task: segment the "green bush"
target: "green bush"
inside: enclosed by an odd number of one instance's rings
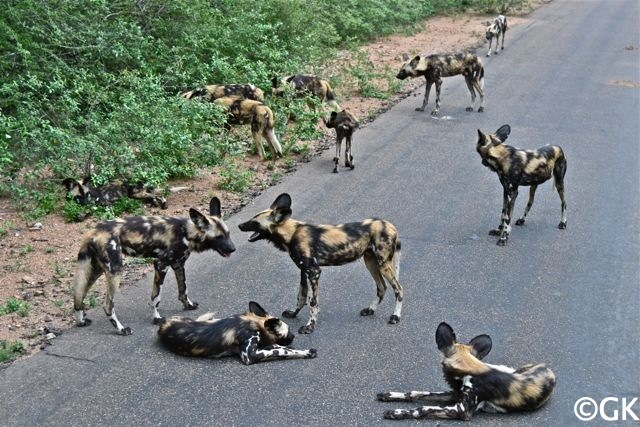
[[[331,57],[337,48],[399,30],[410,30],[425,17],[443,9],[459,7],[465,0],[406,0],[402,3],[389,0],[214,0],[137,0],[95,0],[75,1],[6,0],[0,20],[0,197],[11,195],[22,210],[35,219],[63,206],[65,217],[75,218],[78,208],[63,203],[62,178],[81,178],[91,169],[94,186],[120,179],[160,186],[172,178],[194,176],[200,168],[220,164],[225,155],[242,153],[242,146],[222,132],[226,116],[216,104],[184,101],[178,93],[209,83],[254,83],[269,92],[271,76],[305,71]],[[373,87],[361,87],[366,96],[382,96]],[[306,138],[310,129],[297,129]],[[288,116],[288,110],[276,114]]]
[[[10,297],[4,305],[0,305],[0,315],[10,314],[15,312],[22,317],[26,317],[29,313],[31,306],[28,302],[20,300],[14,297]]]
[[[13,360],[17,357],[24,352],[24,344],[20,341],[9,342],[5,340],[0,340],[0,363],[8,362]]]

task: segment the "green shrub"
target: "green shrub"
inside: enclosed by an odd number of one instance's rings
[[[24,352],[24,344],[20,341],[9,342],[5,340],[0,340],[0,363],[8,362],[13,360],[17,357]]]
[[[31,306],[28,302],[20,300],[14,297],[10,297],[4,305],[0,305],[0,315],[10,314],[15,312],[22,317],[26,317],[29,313]]]

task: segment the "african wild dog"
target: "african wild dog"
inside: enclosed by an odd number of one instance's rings
[[[290,331],[288,325],[280,319],[269,315],[258,303],[251,301],[247,312],[220,319],[214,318],[213,313],[207,313],[194,320],[189,318],[181,317],[173,317],[162,323],[158,331],[161,343],[174,353],[185,356],[204,357],[220,357],[234,355],[239,355],[242,362],[247,365],[259,362],[282,359],[309,359],[317,357],[316,349],[298,350],[288,347],[295,337]]]
[[[348,167],[353,170],[354,168],[352,150],[352,137],[355,129],[359,128],[359,123],[354,114],[347,109],[343,109],[341,112],[332,112],[328,122],[323,118],[325,125],[329,128],[335,128],[336,132],[336,155],[334,158],[335,166],[333,172],[338,174],[338,168],[340,156],[342,140],[346,138],[345,159],[345,167]]]
[[[105,206],[109,206],[118,200],[124,197],[140,200],[144,203],[164,209],[168,207],[166,199],[156,190],[146,188],[142,183],[136,185],[132,185],[127,183],[115,183],[99,187],[91,186],[91,177],[86,177],[81,180],[77,180],[70,178],[66,178],[62,182],[68,193],[78,204],[83,205],[93,204]]]
[[[567,161],[561,147],[553,145],[548,145],[536,150],[523,150],[514,148],[503,143],[507,138],[511,130],[509,125],[503,125],[493,134],[485,134],[478,129],[478,138],[476,148],[482,160],[482,164],[497,173],[503,188],[503,203],[501,219],[501,223],[498,228],[490,231],[489,235],[499,235],[498,245],[505,246],[511,231],[511,221],[519,186],[530,186],[529,199],[522,218],[516,220],[516,225],[523,225],[527,215],[532,206],[537,186],[547,181],[553,176],[553,183],[558,192],[561,202],[561,221],[558,226],[559,229],[565,229],[567,225],[567,207],[564,188],[564,178],[567,167]]]
[[[211,102],[215,101],[216,99],[228,96],[234,96],[257,101],[264,102],[264,92],[258,87],[251,84],[229,84],[225,85],[209,85],[180,94],[184,99],[203,98]]]
[[[201,252],[212,249],[227,258],[235,249],[227,227],[221,218],[220,201],[215,197],[210,200],[210,211],[208,217],[192,207],[189,212],[190,217],[144,216],[137,216],[99,223],[85,235],[79,251],[75,286],[74,307],[78,326],[86,326],[92,322],[85,317],[83,301],[89,289],[104,272],[106,279],[107,290],[104,302],[104,311],[120,335],[128,335],[132,333],[130,327],[125,327],[118,321],[114,308],[113,298],[121,282],[123,266],[123,253],[129,256],[155,258],[154,265],[155,272],[151,297],[154,314],[154,324],[163,321],[157,309],[161,300],[161,288],[169,266],[174,270],[178,287],[179,300],[183,303],[184,309],[193,310],[199,306],[188,298],[185,274],[185,264],[192,251]]]
[[[360,311],[361,316],[372,316],[384,296],[386,289],[385,279],[394,290],[396,300],[394,312],[389,321],[390,325],[400,322],[403,294],[403,289],[398,281],[400,256],[400,240],[395,226],[390,222],[378,219],[369,219],[359,222],[336,225],[315,225],[291,219],[291,198],[286,192],[278,196],[269,209],[262,211],[249,220],[239,225],[241,231],[254,233],[248,238],[251,243],[265,238],[278,249],[287,251],[301,273],[296,309],[282,312],[283,317],[294,319],[306,303],[308,294],[307,279],[310,283],[312,294],[310,300],[310,317],[306,325],[299,329],[299,333],[307,334],[313,332],[319,313],[318,292],[320,274],[322,266],[337,266],[352,262],[362,257],[377,286],[377,296],[368,307]]]
[[[223,97],[215,100],[214,102],[225,107],[229,111],[228,125],[235,125],[250,124],[253,138],[258,154],[260,161],[265,159],[264,149],[262,142],[262,138],[266,138],[273,156],[273,160],[283,155],[282,149],[274,130],[275,126],[274,116],[272,110],[266,105],[259,101],[245,99],[238,97]]]
[[[500,15],[491,22],[487,22],[486,34],[486,38],[489,42],[489,48],[488,52],[486,56],[490,58],[491,52],[491,46],[493,38],[496,38],[495,52],[493,53],[498,54],[498,46],[500,35],[502,35],[502,45],[501,49],[504,50],[504,42],[505,34],[508,28],[507,19],[504,15]]]
[[[459,75],[463,75],[468,88],[471,94],[471,104],[465,111],[473,111],[477,92],[480,98],[480,105],[477,112],[484,112],[484,68],[481,60],[476,55],[469,53],[458,53],[454,54],[430,55],[425,57],[417,56],[410,60],[407,55],[402,55],[405,61],[396,77],[403,80],[409,77],[425,76],[426,84],[425,94],[422,106],[415,111],[424,111],[427,104],[432,84],[436,84],[436,107],[430,114],[437,117],[440,107],[440,98],[442,78]]]
[[[381,393],[376,396],[379,401],[400,402],[428,401],[441,404],[424,406],[413,409],[400,409],[385,411],[384,418],[390,419],[416,419],[426,417],[469,420],[476,411],[495,412],[503,413],[535,410],[544,405],[550,397],[557,382],[554,373],[543,364],[529,364],[516,369],[507,366],[487,364],[481,361],[491,350],[492,342],[488,335],[480,335],[474,338],[467,344],[457,343],[454,331],[448,324],[443,322],[438,327],[436,333],[436,341],[438,348],[444,355],[442,366],[444,376],[453,391],[443,392],[430,392],[418,391]]]
[[[328,81],[312,75],[297,74],[280,78],[276,77],[272,77],[272,94],[275,96],[282,96],[285,91],[282,86],[288,85],[292,87],[295,93],[302,96],[310,94],[318,98],[320,102],[325,102],[335,111],[339,111],[340,107],[335,99],[335,95]]]

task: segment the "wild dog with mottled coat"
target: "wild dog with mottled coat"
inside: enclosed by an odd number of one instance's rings
[[[235,247],[229,235],[229,231],[221,216],[220,201],[215,197],[210,200],[210,215],[204,215],[192,207],[189,212],[189,217],[139,216],[101,222],[85,235],[78,254],[78,264],[75,280],[74,308],[77,326],[86,326],[92,322],[86,317],[83,302],[89,289],[101,275],[105,273],[107,290],[103,307],[106,314],[120,335],[131,335],[131,329],[122,325],[116,316],[113,299],[122,279],[123,255],[138,257],[154,258],[154,275],[151,302],[154,311],[153,320],[156,324],[163,320],[158,311],[161,298],[161,287],[170,266],[174,271],[178,287],[178,298],[186,310],[196,309],[199,305],[189,299],[185,276],[185,264],[191,253],[214,250],[224,257],[228,257],[235,251]]]
[[[352,112],[347,109],[344,109],[339,112],[332,112],[328,121],[323,118],[325,125],[329,128],[335,128],[336,132],[336,155],[334,159],[335,166],[333,172],[338,174],[338,168],[341,150],[342,140],[346,139],[345,156],[345,167],[349,167],[352,171],[354,168],[352,149],[352,137],[355,129],[359,128],[359,121]]]
[[[275,96],[281,96],[285,93],[283,87],[287,85],[291,86],[296,93],[302,96],[310,94],[318,98],[320,102],[324,102],[328,105],[335,111],[339,111],[340,107],[337,102],[332,87],[328,81],[316,76],[300,74],[286,76],[281,78],[275,77],[272,78],[272,94]]]
[[[215,318],[213,313],[207,313],[194,320],[186,317],[173,317],[162,323],[158,331],[160,342],[169,350],[180,355],[198,357],[219,357],[239,355],[242,362],[247,365],[271,360],[288,359],[309,359],[317,357],[317,350],[313,349],[303,350],[298,350],[288,347],[292,342],[295,336],[290,331],[288,325],[280,319],[270,315],[257,303],[252,301],[249,305],[249,311],[244,313],[224,318]]]
[[[554,188],[557,189],[561,202],[561,221],[558,225],[558,229],[565,229],[567,225],[567,204],[565,199],[564,178],[567,168],[567,160],[561,147],[556,145],[548,145],[536,150],[522,150],[504,144],[511,130],[509,125],[503,125],[494,134],[485,134],[478,129],[478,136],[476,149],[482,160],[482,164],[491,170],[497,173],[503,188],[503,204],[500,226],[496,229],[492,229],[488,234],[501,236],[496,244],[505,246],[511,232],[511,221],[519,186],[530,186],[529,197],[523,216],[516,221],[516,225],[523,225],[533,203],[537,186],[545,182],[553,177]]]
[[[301,270],[300,283],[296,309],[282,312],[283,317],[294,319],[307,302],[308,281],[311,287],[310,310],[310,317],[306,325],[299,328],[299,333],[307,334],[313,332],[319,314],[318,296],[321,267],[341,265],[355,261],[362,257],[377,286],[377,295],[370,305],[359,313],[363,316],[369,316],[374,314],[386,291],[385,279],[394,290],[396,300],[393,314],[388,321],[391,325],[400,321],[403,298],[403,289],[398,280],[400,256],[400,240],[395,226],[388,221],[377,219],[368,219],[363,221],[336,225],[315,225],[291,219],[291,197],[286,192],[278,196],[269,209],[263,211],[238,226],[242,232],[253,232],[249,239],[250,243],[265,239],[281,250],[288,252],[295,265]]]
[[[379,401],[396,402],[430,401],[434,404],[413,409],[400,409],[385,411],[384,418],[390,419],[417,419],[427,417],[446,419],[470,420],[476,411],[505,413],[512,412],[531,411],[539,408],[546,403],[554,389],[556,382],[555,374],[543,364],[528,364],[517,369],[500,365],[492,365],[481,361],[491,351],[492,341],[488,335],[480,335],[474,338],[467,344],[458,343],[454,331],[448,324],[443,322],[438,327],[436,333],[436,341],[438,348],[444,355],[442,366],[445,379],[453,390],[442,392],[430,392],[420,391],[379,393],[377,397]]]
[[[283,153],[282,148],[275,133],[275,126],[274,115],[271,109],[266,105],[258,101],[246,99],[239,97],[223,97],[215,100],[214,102],[225,107],[229,113],[229,118],[227,122],[230,125],[239,125],[250,124],[253,138],[258,154],[260,161],[264,161],[265,157],[262,139],[266,139],[268,143],[273,156],[273,161],[278,157],[282,157]]]
[[[465,111],[473,111],[477,92],[480,98],[480,105],[477,112],[484,112],[484,68],[481,60],[476,55],[469,53],[458,53],[454,54],[437,54],[426,56],[416,56],[410,61],[408,55],[402,55],[405,61],[396,77],[401,80],[423,76],[426,81],[425,95],[422,106],[415,111],[424,111],[427,105],[431,87],[435,82],[436,90],[436,107],[430,114],[436,117],[439,113],[442,78],[459,75],[463,75],[471,96],[471,104]]]
[[[500,35],[502,35],[502,45],[501,49],[504,50],[504,42],[505,34],[508,28],[507,19],[504,15],[500,15],[491,22],[487,22],[486,34],[486,38],[489,42],[489,48],[488,52],[486,56],[490,57],[491,53],[491,49],[492,41],[495,37],[496,42],[495,47],[495,54],[498,54],[498,46]]]
[[[228,96],[234,96],[257,101],[264,102],[264,92],[257,86],[250,84],[228,84],[224,85],[209,85],[180,94],[184,99],[202,98],[212,102],[220,98]]]
[[[86,177],[81,180],[77,180],[72,178],[66,178],[62,182],[70,196],[79,204],[84,206],[90,204],[94,204],[104,206],[109,206],[121,198],[126,197],[133,199],[140,200],[144,203],[164,209],[168,207],[166,199],[157,191],[147,188],[141,183],[134,185],[126,183],[114,183],[98,187],[91,185],[91,177]]]

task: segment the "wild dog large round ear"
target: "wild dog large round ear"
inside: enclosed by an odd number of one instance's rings
[[[495,133],[498,138],[503,142],[506,140],[510,133],[511,129],[509,125],[505,124],[506,125],[501,126]]]
[[[450,325],[442,321],[439,325],[436,331],[436,342],[439,350],[446,355],[450,353],[456,341],[456,337],[454,332]]]
[[[196,209],[194,208],[190,208],[189,211],[190,218],[199,230],[204,231],[209,227],[209,222],[205,216]]]
[[[479,129],[477,129],[478,135],[478,139],[480,140],[484,139],[484,133]]]
[[[261,317],[266,317],[269,315],[268,314],[258,303],[254,301],[250,301],[249,306],[249,311],[254,314]]]
[[[479,359],[483,359],[491,351],[492,347],[492,341],[489,335],[483,334],[472,339],[469,343],[473,350],[473,354]]]
[[[270,207],[270,209],[286,208],[290,208],[291,206],[292,201],[290,195],[287,193],[281,193],[275,200]]]
[[[212,216],[221,217],[221,205],[220,201],[217,197],[213,197],[210,201],[210,206],[209,204],[210,211],[210,215]]]
[[[410,58],[408,54],[407,53],[403,53],[402,56],[402,60],[404,61],[408,61]]]

